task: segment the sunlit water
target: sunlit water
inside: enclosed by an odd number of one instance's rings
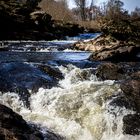
[[[61,65],[57,66],[64,76],[64,79],[59,81],[59,87],[54,87],[50,89],[46,89],[40,88],[38,92],[34,93],[35,94],[31,93],[30,102],[30,109],[25,107],[20,99],[19,101],[19,96],[15,93],[0,93],[0,103],[4,104],[8,106],[21,115],[29,123],[34,123],[38,125],[43,133],[48,129],[63,136],[67,140],[139,140],[140,136],[124,135],[122,131],[123,124],[122,120],[125,115],[135,113],[134,111],[119,107],[111,106],[110,103],[112,100],[112,96],[117,95],[121,92],[119,85],[114,81],[109,80],[107,81],[99,81],[93,72],[95,68],[90,67],[82,69],[72,64],[68,64],[66,65]],[[77,61],[78,57],[72,53],[71,56],[65,55],[66,59],[72,58]],[[83,54],[82,58],[87,59],[87,53]],[[83,59],[79,59],[81,61]]]

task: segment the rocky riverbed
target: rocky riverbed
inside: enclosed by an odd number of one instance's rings
[[[42,42],[33,42],[18,42],[15,46],[15,42],[7,44],[10,51],[0,51],[0,113],[2,114],[0,118],[0,137],[3,139],[42,139],[59,140],[63,139],[70,140],[116,140],[125,140],[123,139],[132,140],[140,140],[140,115],[139,117],[140,109],[140,62],[118,62],[116,63],[108,61],[94,61],[90,59],[92,52],[71,50],[70,41],[56,41],[54,42]],[[31,44],[34,49],[27,49],[31,47]],[[23,45],[23,50],[19,49]],[[43,48],[45,52],[41,52]]]
[[[93,52],[93,55],[91,55],[90,59],[94,61],[109,61],[120,62],[125,61],[123,62],[134,61],[140,61],[139,55],[140,51],[140,42],[133,42],[133,40],[129,41],[128,40],[124,41],[118,40],[108,35],[101,35],[96,38],[85,42],[79,42],[74,44],[74,48],[80,50],[88,51]]]

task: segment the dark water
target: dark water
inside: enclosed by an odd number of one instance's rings
[[[50,65],[61,65],[72,64],[77,65],[77,66],[82,68],[85,67],[90,67],[93,62],[89,61],[88,60],[88,59],[91,54],[90,52],[86,52],[74,51],[71,49],[73,43],[79,40],[81,40],[93,38],[99,35],[99,33],[94,33],[96,34],[80,34],[79,36],[73,37],[66,37],[67,40],[63,40],[57,41],[59,40],[51,41],[4,41],[3,43],[7,46],[8,46],[9,51],[5,52],[0,52],[0,63],[13,62],[20,62],[39,63],[46,63]]]
[[[5,52],[0,52],[0,86],[1,90],[0,95],[0,103],[5,105],[11,108],[22,116],[27,122],[36,124],[45,135],[48,135],[47,130],[51,130],[55,133],[59,134],[66,138],[66,140],[140,140],[140,136],[124,135],[122,130],[123,126],[123,117],[128,114],[134,114],[133,110],[129,110],[118,106],[111,106],[110,102],[117,96],[113,96],[121,92],[120,90],[120,86],[112,80],[106,81],[99,81],[93,72],[100,62],[90,62],[88,59],[91,54],[90,52],[81,52],[72,50],[71,46],[76,40],[80,40],[92,38],[99,34],[82,34],[78,36],[71,38],[66,37],[68,40],[54,41],[49,42],[45,41],[7,41],[3,42],[9,47],[9,51]]]

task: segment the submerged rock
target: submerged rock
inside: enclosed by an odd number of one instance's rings
[[[129,114],[125,116],[124,115],[123,122],[123,133],[126,134],[135,135],[139,135],[140,133],[140,114]]]
[[[56,85],[56,81],[51,77],[50,78],[49,74],[44,73],[32,65],[24,63],[14,62],[10,63],[4,63],[0,65],[0,77],[12,84],[15,87],[25,87],[27,89],[31,89],[29,90],[36,91],[38,88],[42,87],[47,88],[51,88],[51,87]]]

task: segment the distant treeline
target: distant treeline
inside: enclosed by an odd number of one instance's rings
[[[67,0],[56,0],[58,1],[52,0],[0,0],[0,30],[1,34],[0,35],[0,39],[11,39],[15,36],[15,39],[30,39],[30,38],[35,39],[49,39],[58,38],[62,37],[66,35],[74,35],[79,32],[83,32],[83,28],[79,27],[82,26],[86,29],[84,30],[93,32],[99,31],[104,33],[109,34],[119,39],[125,40],[131,37],[138,38],[140,33],[140,8],[136,6],[135,10],[130,13],[123,8],[124,4],[121,0],[111,0],[98,6],[95,5],[95,0],[91,0],[91,3],[87,5],[87,0],[74,0],[77,7],[72,9],[68,8]]]

